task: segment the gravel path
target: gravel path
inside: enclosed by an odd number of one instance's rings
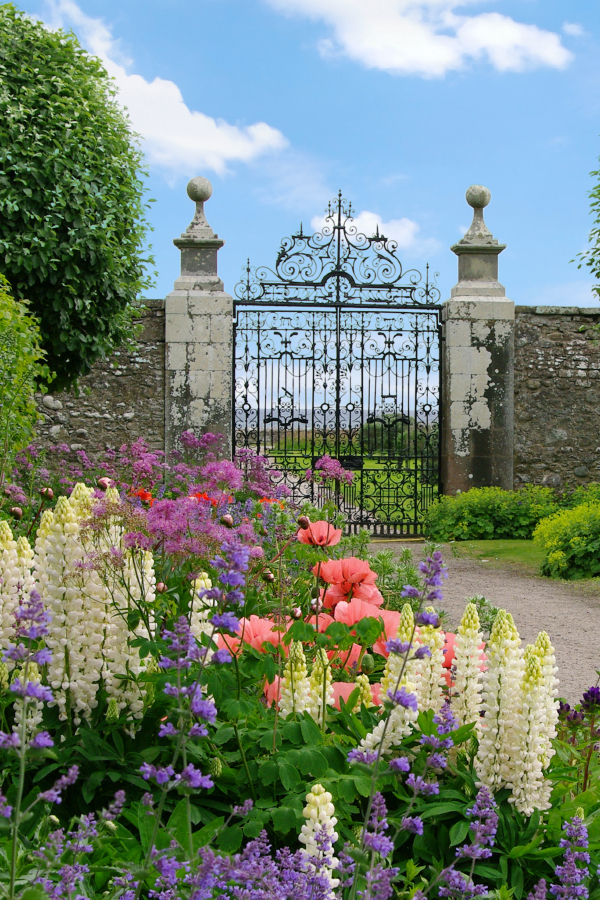
[[[442,607],[448,611],[453,627],[457,625],[464,609],[465,599],[476,594],[483,595],[491,603],[512,613],[521,636],[525,642],[533,642],[541,629],[547,631],[555,648],[560,682],[559,694],[571,702],[577,702],[586,688],[597,681],[596,669],[600,667],[600,592],[597,583],[560,582],[534,575],[520,567],[493,560],[486,562],[461,556],[455,558],[447,545],[443,550],[449,576],[444,585]],[[423,544],[392,542],[378,542],[373,544],[373,550],[388,548],[398,553],[406,546],[410,547],[416,560],[422,559]]]

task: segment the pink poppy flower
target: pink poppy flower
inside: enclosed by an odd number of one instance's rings
[[[233,655],[237,655],[240,647],[241,641],[240,639],[231,635],[219,633],[216,636],[216,640],[218,649],[226,649]]]
[[[349,697],[356,687],[356,683],[340,682],[332,682],[334,704],[338,711],[341,707],[340,698],[341,696],[346,704],[347,704]],[[379,688],[381,685],[371,685],[371,694],[376,705],[380,705],[373,696],[375,687]]]
[[[335,620],[332,616],[324,612],[320,612],[318,618],[318,632],[323,633]],[[316,615],[311,617],[307,620],[309,624],[313,625],[313,627],[317,628],[317,619]]]
[[[266,679],[264,685],[264,693],[267,702],[267,706],[270,708],[274,702],[278,704],[280,697],[280,691],[281,687],[280,682],[281,681],[280,676],[276,675],[274,681],[270,684]]]
[[[297,534],[297,538],[301,543],[324,547],[325,546],[333,546],[339,543],[341,539],[342,533],[341,529],[336,529],[329,523],[325,521],[318,521],[309,524],[308,528],[298,530]]]
[[[362,649],[361,645],[357,644],[353,644],[351,648],[339,652],[333,664],[333,668],[342,668],[349,670],[354,666],[356,670]],[[331,659],[336,655],[336,651],[329,651],[328,654],[329,659]]]
[[[384,657],[389,655],[385,648],[385,644],[388,639],[395,637],[400,620],[400,613],[393,611],[376,608],[372,604],[354,597],[350,602],[340,601],[335,608],[335,616],[336,620],[347,624],[350,628],[363,618],[370,617],[383,620],[385,632],[385,636],[381,636],[373,646],[373,650]]]
[[[268,642],[276,646],[282,644],[282,640],[285,635],[285,630],[281,631],[275,629],[275,623],[268,619],[262,618],[252,614],[249,618],[242,618],[240,621],[240,628],[238,631],[240,638],[254,648],[255,650],[262,651],[264,642]],[[282,645],[285,653],[287,656],[288,649],[285,645]]]
[[[374,584],[377,574],[371,570],[368,562],[352,557],[340,560],[330,560],[313,567],[313,574],[319,574],[321,578],[332,586],[326,590],[324,597],[324,604],[326,608],[334,608],[340,601],[352,598],[357,598],[381,607],[384,598]]]

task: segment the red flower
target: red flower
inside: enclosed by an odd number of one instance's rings
[[[341,539],[342,533],[341,529],[336,529],[329,523],[325,521],[316,521],[318,522],[310,523],[308,527],[299,529],[297,533],[297,538],[301,543],[308,544],[315,546],[333,546],[339,543]]]
[[[204,500],[210,503],[214,507],[218,506],[218,501],[212,498],[210,498],[207,492],[198,492],[191,495],[190,499],[195,499],[199,501]]]
[[[332,585],[325,593],[323,601],[326,608],[334,608],[340,601],[352,598],[359,599],[378,607],[383,604],[383,597],[374,584],[377,574],[371,570],[368,562],[353,557],[340,560],[330,560],[313,567],[313,574],[319,574],[324,581]]]
[[[271,498],[263,497],[264,498],[260,498],[258,502],[261,504],[269,503],[276,503],[280,506],[281,510],[285,508],[285,504],[281,501],[280,501],[275,498]]]
[[[133,496],[137,497],[143,502],[145,502],[152,506],[154,502],[154,498],[150,492],[144,489],[140,489],[133,492]]]

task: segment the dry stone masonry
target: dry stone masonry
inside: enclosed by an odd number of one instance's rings
[[[108,447],[114,448],[143,436],[153,449],[163,449],[164,443],[165,401],[164,300],[148,300],[140,316],[142,331],[132,348],[123,347],[109,359],[97,363],[88,375],[81,379],[79,397],[71,392],[42,396],[38,394],[40,421],[37,432],[43,446],[67,444],[74,454],[82,449],[91,457]]]
[[[443,309],[444,341],[442,478],[446,494],[492,483],[507,488],[532,482],[567,489],[579,484],[600,480],[600,333],[592,328],[600,322],[600,308],[513,306],[498,279],[498,257],[504,246],[494,239],[484,222],[483,211],[492,196],[486,188],[474,184],[466,193],[474,212],[472,226],[452,249],[459,259],[459,279]],[[181,250],[181,273],[166,300],[147,301],[139,316],[143,329],[135,347],[121,349],[110,359],[99,362],[81,382],[79,397],[72,393],[38,397],[41,418],[38,433],[44,445],[68,444],[74,455],[83,449],[90,457],[108,447],[117,447],[141,436],[155,449],[171,449],[183,429],[220,431],[231,439],[232,410],[233,302],[217,275],[217,252],[223,244],[205,219],[204,204],[213,193],[209,180],[192,178],[186,190],[196,205],[195,216],[185,232],[173,242]]]
[[[600,309],[571,307],[531,307],[521,306],[516,309],[515,359],[515,486],[527,483],[544,484],[563,489],[592,481],[600,481],[600,333],[592,329],[600,320]]]

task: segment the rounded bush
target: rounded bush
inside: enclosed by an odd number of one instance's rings
[[[443,497],[429,508],[425,517],[425,533],[431,539],[437,541],[495,539],[531,539],[534,528],[541,519],[557,511],[560,505],[552,488],[537,486],[527,486],[517,491],[507,491],[497,487],[474,488],[464,493]]]
[[[600,500],[594,500],[557,513],[545,519],[538,524],[533,535],[535,542],[542,547],[546,555],[541,574],[569,579],[576,579],[600,576]]]

